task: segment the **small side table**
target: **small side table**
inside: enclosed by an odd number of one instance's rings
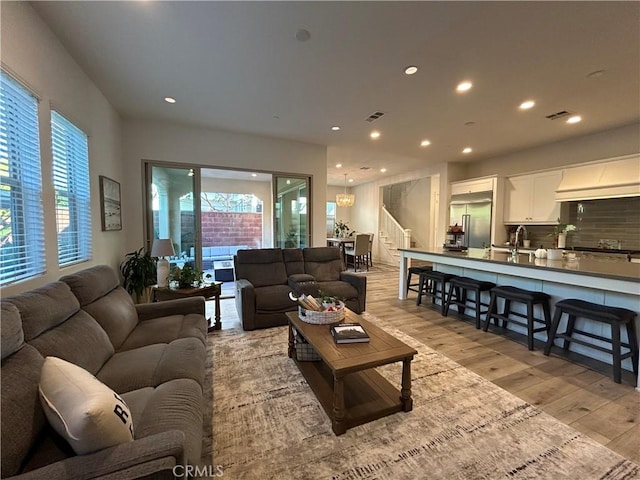
[[[156,302],[190,297],[201,296],[208,300],[212,298],[215,300],[215,323],[211,325],[211,319],[208,319],[208,331],[217,330],[221,330],[220,302],[221,288],[222,282],[214,281],[209,284],[198,287],[182,288],[152,287],[152,301]]]

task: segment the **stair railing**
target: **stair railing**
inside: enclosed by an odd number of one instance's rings
[[[393,249],[404,248],[409,248],[411,243],[411,229],[405,229],[400,224],[386,208],[383,204],[381,208],[380,221],[380,237],[386,237],[388,241]]]

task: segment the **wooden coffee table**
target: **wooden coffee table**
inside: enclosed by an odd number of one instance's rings
[[[306,323],[300,320],[297,312],[288,312],[289,329],[288,356],[294,360],[332,422],[332,429],[336,435],[341,435],[349,428],[401,411],[407,412],[412,410],[413,402],[411,395],[411,362],[417,351],[348,309],[343,322],[359,322],[370,336],[371,342],[336,345],[331,336],[328,325],[315,325]],[[308,341],[322,359],[316,362],[298,361],[296,355],[293,328]],[[373,368],[396,362],[403,362],[400,391]]]

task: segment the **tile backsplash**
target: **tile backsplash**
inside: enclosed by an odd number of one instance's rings
[[[619,248],[625,250],[640,250],[640,197],[605,199],[563,203],[561,211],[561,218],[564,223],[576,225],[577,230],[568,233],[566,247],[575,246],[597,248],[607,244],[609,248]],[[546,249],[553,246],[553,225],[526,225],[527,231],[532,246],[536,247],[543,245]],[[507,239],[510,233],[515,230],[515,226],[508,226],[507,231]]]
[[[602,243],[606,243],[610,246],[615,246],[617,241],[620,249],[627,249],[640,250],[640,197],[630,197],[628,198],[620,198],[574,202],[568,202],[568,223],[576,225],[577,230],[569,234],[571,241],[567,244],[586,247],[597,247]]]

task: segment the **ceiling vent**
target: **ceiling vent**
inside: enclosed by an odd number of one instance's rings
[[[554,120],[566,117],[571,115],[571,112],[564,110],[546,116],[547,119]]]
[[[382,112],[376,111],[364,120],[371,123],[378,119],[384,115],[384,112]]]

